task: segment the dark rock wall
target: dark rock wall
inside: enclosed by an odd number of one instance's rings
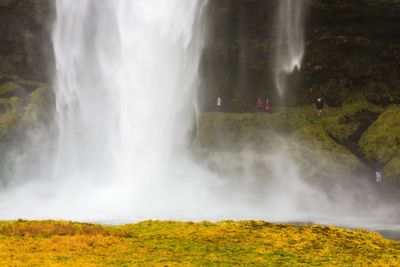
[[[301,71],[289,78],[290,91],[283,99],[288,104],[299,104],[312,102],[318,94],[323,96],[330,105],[336,106],[348,101],[363,98],[375,103],[386,104],[393,102],[400,103],[400,0],[305,0],[305,25],[306,53]],[[257,97],[265,97],[272,98],[272,103],[282,103],[277,97],[273,80],[274,51],[276,27],[275,16],[279,0],[210,0],[209,5],[210,26],[208,36],[208,43],[203,60],[202,71],[205,82],[199,96],[205,109],[212,109],[216,95],[223,96],[229,110],[243,111],[252,109]]]
[[[259,97],[272,99],[272,106],[283,103],[290,104],[299,104],[311,102],[318,95],[323,96],[330,105],[338,105],[356,98],[365,98],[372,102],[386,104],[395,102],[400,104],[400,0],[304,0],[306,17],[306,53],[301,71],[290,77],[290,92],[286,94],[283,101],[278,101],[273,79],[273,72],[276,25],[276,11],[280,0],[209,0],[207,22],[208,26],[207,41],[201,68],[203,82],[199,97],[204,109],[212,109],[217,96],[222,96],[227,109],[233,111],[246,111],[254,109],[255,100]],[[54,18],[54,0],[0,0],[0,73],[20,76],[27,79],[43,81],[49,81],[54,69],[54,59],[51,41],[51,30]]]
[[[306,80],[306,87],[303,94],[306,99],[317,94],[325,95],[328,101],[333,105],[338,105],[355,97],[363,96],[373,103],[386,104],[393,102],[400,103],[400,0],[379,1],[375,0],[343,0],[321,1],[313,0],[307,2],[308,15],[307,24],[307,51],[303,73]]]
[[[216,96],[221,96],[225,103],[233,104],[228,109],[247,109],[249,101],[275,92],[272,78],[273,50],[274,23],[275,19],[273,15],[276,8],[276,0],[270,1],[252,0],[210,0],[208,6],[208,26],[207,45],[203,56],[202,73],[204,80],[204,85],[199,95],[205,109],[212,108]]]
[[[11,75],[16,75],[28,79],[49,82],[54,64],[53,49],[51,43],[51,31],[54,14],[54,0],[0,0],[0,73]]]

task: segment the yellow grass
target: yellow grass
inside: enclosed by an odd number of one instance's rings
[[[19,221],[15,222],[0,222],[0,266],[400,266],[400,242],[385,240],[379,234],[360,230],[349,230],[332,227],[314,226],[294,226],[251,221],[210,223],[171,222],[149,221],[130,225],[109,227],[97,225],[63,222],[44,221],[40,222]]]

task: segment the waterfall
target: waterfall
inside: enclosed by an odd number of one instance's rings
[[[278,17],[278,27],[275,64],[275,83],[278,93],[282,96],[288,88],[287,81],[287,77],[297,69],[298,71],[301,67],[302,59],[304,54],[303,9],[303,0],[279,0]]]
[[[102,182],[110,179],[132,181],[139,183],[146,180],[161,179],[170,162],[184,147],[193,109],[193,101],[197,79],[197,71],[200,51],[195,51],[193,57],[189,52],[193,37],[193,29],[198,9],[198,1],[164,0],[119,0],[115,1],[95,0],[83,0],[78,3],[67,0],[57,0],[57,21],[54,33],[54,44],[56,59],[57,75],[56,94],[59,130],[60,134],[56,161],[55,176],[70,179],[74,177]]]
[[[56,0],[56,21],[53,32],[53,41],[56,63],[55,83],[57,135],[56,146],[44,168],[46,177],[33,177],[32,182],[7,192],[10,210],[0,208],[5,217],[22,216],[36,218],[69,218],[95,220],[126,217],[133,218],[160,218],[180,213],[177,209],[187,210],[189,215],[195,203],[202,203],[199,181],[191,173],[196,167],[190,166],[187,148],[190,133],[194,129],[196,108],[196,93],[199,82],[198,71],[203,43],[201,20],[206,0],[82,0],[78,1]],[[31,208],[23,205],[29,199]]]
[[[53,35],[57,74],[55,81],[57,134],[56,147],[49,150],[40,165],[37,172],[21,171],[19,177],[29,176],[24,183],[0,192],[0,219],[61,219],[115,223],[152,219],[181,220],[260,219],[275,221],[323,221],[341,221],[374,217],[388,218],[387,203],[375,201],[369,188],[362,188],[356,183],[343,184],[335,190],[340,197],[332,198],[319,188],[308,183],[292,157],[298,147],[282,136],[271,137],[276,144],[270,147],[260,143],[260,151],[248,148],[205,152],[199,147],[195,159],[188,149],[189,134],[194,124],[196,90],[200,80],[198,72],[203,45],[202,22],[205,0],[57,0],[57,18]],[[300,1],[281,0],[277,61],[277,86],[283,93],[284,76],[300,66],[303,49]],[[17,159],[17,154],[14,159],[16,170],[22,170],[31,162]],[[227,114],[214,114],[220,124]],[[247,115],[238,117],[245,122]],[[45,147],[54,145],[53,139]],[[247,124],[253,128],[251,119]],[[221,146],[225,144],[221,135]],[[381,207],[380,213],[375,212]]]

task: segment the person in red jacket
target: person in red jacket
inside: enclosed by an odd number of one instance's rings
[[[258,112],[262,112],[263,104],[262,100],[260,99],[262,98],[258,98],[256,106],[256,108]]]
[[[265,112],[268,113],[270,112],[270,101],[271,100],[267,99],[265,105]]]

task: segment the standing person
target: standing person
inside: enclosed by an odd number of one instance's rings
[[[218,96],[217,99],[217,111],[221,111],[222,107],[222,101],[221,97]]]
[[[321,116],[323,108],[324,105],[321,97],[318,97],[316,100],[316,107],[318,114],[318,116]]]
[[[262,100],[260,99],[262,98],[258,98],[256,106],[256,108],[258,112],[262,112],[263,104]]]
[[[377,168],[376,173],[376,182],[379,183],[382,181],[382,174],[380,168]]]
[[[265,112],[268,113],[270,112],[270,101],[271,100],[267,99],[265,105]]]

